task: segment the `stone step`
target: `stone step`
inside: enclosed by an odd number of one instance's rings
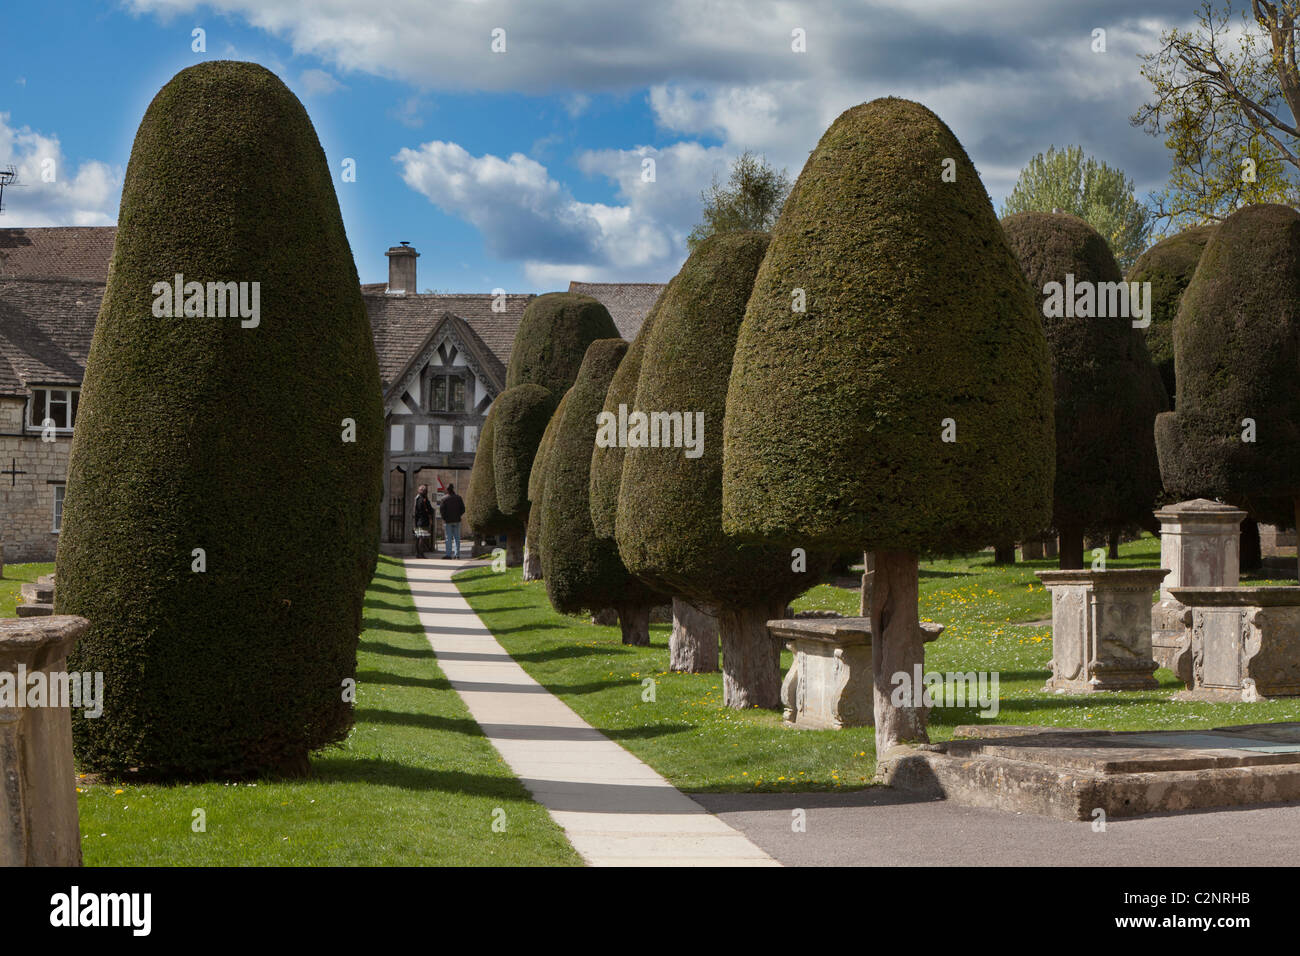
[[[17,616],[21,618],[26,617],[32,617],[49,616],[53,615],[53,605],[49,603],[21,603],[16,606]]]
[[[47,586],[53,588],[55,584],[55,574],[52,573],[38,577],[36,583],[38,584]]]
[[[971,739],[958,737],[939,744],[894,747],[879,764],[880,777],[895,788],[933,799],[946,799],[958,805],[1044,815],[1071,821],[1094,820],[1102,810],[1108,819],[1202,809],[1248,806],[1300,800],[1300,722],[1223,728],[1193,733],[1167,731],[1113,732],[1018,726]]]
[[[34,583],[28,582],[22,583],[20,590],[23,601],[30,604],[41,603],[49,603],[53,601],[54,589],[53,584],[46,585],[39,582]]]

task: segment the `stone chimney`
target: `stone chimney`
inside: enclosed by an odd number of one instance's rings
[[[408,241],[402,241],[399,246],[391,247],[385,254],[389,260],[389,277],[386,292],[390,294],[414,294],[418,292],[416,277],[416,263],[419,253],[408,245]]]

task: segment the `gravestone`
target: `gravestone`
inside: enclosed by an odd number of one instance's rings
[[[1171,593],[1172,588],[1236,586],[1239,582],[1240,526],[1246,512],[1228,505],[1202,498],[1182,502],[1153,512],[1161,524],[1161,566],[1171,570],[1160,589],[1160,599],[1151,611],[1153,656],[1159,665],[1172,671],[1188,688],[1192,687],[1191,661],[1188,633],[1183,621],[1185,609]]]
[[[0,698],[0,860],[2,866],[78,866],[82,863],[71,728],[71,712],[67,706],[28,706],[27,689],[33,675],[43,672],[46,688],[51,686],[50,675],[66,673],[66,657],[89,625],[87,619],[66,614],[32,619],[0,619],[0,678],[9,683],[11,699]]]
[[[874,725],[871,622],[869,617],[789,618],[767,621],[770,634],[792,651],[793,659],[782,685],[783,720],[786,726],[804,729],[835,729]],[[924,622],[920,625],[924,642],[936,640],[944,630],[944,625]]]
[[[1300,695],[1300,587],[1213,587],[1173,589],[1173,597],[1183,605],[1190,669],[1188,689],[1176,695],[1178,700],[1255,701],[1276,697]]]
[[[1026,560],[1049,559],[1058,556],[1058,542],[1056,537],[1051,536],[1031,541],[1026,541],[1021,544],[1022,559]]]
[[[1087,693],[1111,690],[1149,690],[1158,687],[1153,675],[1157,665],[1152,656],[1150,607],[1152,593],[1168,573],[1168,569],[1125,569],[1117,570],[1069,570],[1035,572],[1052,594],[1052,628],[1053,642],[1052,675],[1045,688],[1060,693]]]

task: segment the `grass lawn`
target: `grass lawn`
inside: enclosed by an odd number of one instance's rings
[[[41,576],[53,573],[55,565],[51,563],[6,564],[4,570],[3,578],[0,578],[0,618],[11,618],[16,616],[15,606],[19,601],[21,584],[25,582],[34,582]]]
[[[544,865],[581,863],[561,831],[505,766],[440,671],[415,616],[400,562],[383,558],[369,590],[358,658],[357,724],[346,742],[313,758],[311,777],[299,780],[169,786],[80,782],[79,805],[86,865],[224,866],[245,865]],[[48,567],[31,565],[6,567],[6,578],[30,580]],[[194,832],[195,810],[203,810],[207,832]],[[504,819],[504,831],[493,831],[494,819]]]
[[[465,597],[504,646],[532,676],[566,701],[576,712],[687,791],[820,790],[868,786],[875,768],[873,728],[797,732],[781,727],[779,712],[723,709],[721,675],[668,674],[668,625],[652,626],[650,648],[623,647],[616,627],[592,626],[586,618],[561,615],[549,608],[543,582],[523,583],[518,568],[494,574],[489,567],[462,571],[455,579]],[[976,708],[934,708],[929,721],[932,740],[948,739],[957,725],[978,723],[1039,724],[1107,729],[1193,729],[1267,721],[1300,720],[1300,698],[1260,703],[1173,703],[1169,697],[1183,686],[1168,670],[1158,670],[1159,690],[1071,696],[1043,692],[1051,655],[1050,596],[1033,572],[1057,567],[1055,558],[995,567],[990,552],[921,563],[920,608],[922,618],[947,625],[941,638],[927,647],[926,671],[988,671],[999,676],[999,712],[993,719],[981,718]],[[794,602],[795,609],[822,608],[857,615],[858,591],[822,584]],[[1121,546],[1121,558],[1107,563],[1110,568],[1159,566],[1159,540],[1148,536]],[[1252,583],[1295,584],[1294,580],[1270,580],[1261,574],[1245,576]],[[643,680],[654,680],[654,701],[643,700]],[[789,667],[790,652],[783,652],[782,667]]]

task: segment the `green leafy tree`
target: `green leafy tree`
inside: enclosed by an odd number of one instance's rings
[[[354,680],[365,590],[376,564],[383,465],[383,422],[379,373],[370,328],[325,155],[303,105],[275,75],[252,62],[208,61],[178,72],[150,103],[136,135],[124,181],[112,265],[89,354],[69,471],[56,574],[57,613],[83,615],[93,623],[69,659],[77,670],[104,674],[103,715],[72,717],[79,768],[112,776],[223,778],[308,770],[308,752],[345,738],[354,718],[348,685]],[[255,327],[210,314],[159,317],[152,310],[153,285],[178,273],[195,282],[259,282],[260,318]]]
[[[1121,268],[1127,270],[1136,260],[1146,246],[1153,224],[1150,210],[1134,196],[1134,184],[1122,171],[1084,154],[1081,146],[1069,146],[1061,150],[1053,146],[1032,158],[1022,171],[1002,210],[1003,217],[1019,213],[1064,211],[1085,220],[1106,240]]]
[[[1196,14],[1196,25],[1192,30],[1173,29],[1162,34],[1160,49],[1143,57],[1142,75],[1152,84],[1152,97],[1130,120],[1154,136],[1163,136],[1173,159],[1168,187],[1152,196],[1155,217],[1168,233],[1203,223],[1220,221],[1243,205],[1268,202],[1296,204],[1300,199],[1295,177],[1300,168],[1300,137],[1294,117],[1300,114],[1300,71],[1296,63],[1296,18],[1300,3],[1253,1],[1235,17],[1230,1],[1219,7],[1205,0]]]
[[[948,126],[921,104],[889,97],[854,107],[835,120],[811,154],[773,231],[739,330],[725,405],[721,529],[730,536],[815,550],[869,550],[863,600],[871,616],[877,754],[904,740],[926,740],[924,702],[896,700],[891,676],[925,666],[918,606],[918,554],[979,549],[991,542],[1023,539],[1049,524],[1055,463],[1054,398],[1047,342],[1029,285],[1008,243],[972,162]],[[791,289],[804,291],[805,312],[793,308]]]
[[[706,238],[714,234],[741,231],[769,231],[777,219],[792,185],[786,170],[777,170],[766,162],[765,158],[746,151],[733,162],[728,180],[724,185],[715,176],[709,188],[700,193],[704,204],[703,221],[696,225],[688,237],[688,247],[692,251]]]

